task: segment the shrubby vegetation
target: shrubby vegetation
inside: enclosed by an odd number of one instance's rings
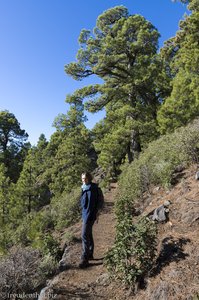
[[[38,292],[41,287],[45,284],[47,278],[51,275],[55,274],[57,267],[57,263],[55,259],[52,255],[48,254],[44,256],[42,255],[41,251],[35,249],[29,248],[14,247],[9,251],[9,255],[8,255],[0,259],[0,294],[2,300],[13,299],[15,294],[22,295],[21,298],[24,298],[24,295],[33,295],[32,298],[36,298],[36,291]]]
[[[136,223],[133,221],[132,214],[126,212],[121,214],[123,217],[119,219],[119,214],[116,230],[116,236],[115,243],[113,247],[107,254],[105,258],[105,263],[109,272],[111,273],[112,277],[120,280],[126,284],[131,286],[133,290],[137,284],[139,285],[152,267],[154,262],[156,251],[156,224],[149,219],[144,217],[139,219]]]
[[[135,217],[137,214],[136,208],[139,207],[139,202],[143,203],[142,195],[146,191],[150,191],[150,186],[158,185],[167,188],[171,186],[174,172],[178,166],[186,167],[191,163],[199,161],[199,119],[196,119],[193,123],[179,129],[172,134],[168,134],[149,144],[148,148],[140,155],[139,159],[137,159],[129,165],[125,165],[122,173],[119,179],[119,187],[118,198],[116,204],[116,208],[117,222],[115,243],[112,249],[108,253],[106,257],[106,263],[107,267],[115,277],[120,279],[127,283],[132,285],[138,282],[146,276],[150,270],[154,261],[156,250],[156,230],[154,222],[145,217],[139,218]]]
[[[56,229],[60,229],[65,228],[74,223],[79,219],[80,213],[80,201],[79,203],[80,195],[80,188],[76,187],[78,188],[74,188],[71,192],[67,194],[63,194],[61,197],[57,198],[56,197],[52,200],[51,205],[51,210],[52,216],[55,226]]]

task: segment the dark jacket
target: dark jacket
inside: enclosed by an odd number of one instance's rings
[[[91,183],[91,186],[89,190],[82,191],[81,199],[82,217],[84,223],[86,223],[90,221],[95,221],[98,208],[98,188],[97,184],[93,183]]]

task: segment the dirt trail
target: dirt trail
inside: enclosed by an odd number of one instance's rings
[[[71,227],[68,231],[74,235],[74,241],[67,248],[65,258],[65,262],[67,265],[67,269],[61,272],[50,281],[49,286],[50,288],[46,290],[46,297],[41,299],[54,299],[58,300],[75,299],[110,299],[110,292],[106,290],[108,285],[110,290],[109,280],[106,268],[103,265],[103,258],[108,249],[110,249],[114,241],[115,233],[114,199],[116,194],[117,188],[116,184],[111,184],[111,189],[105,195],[105,205],[98,222],[94,224],[93,231],[95,245],[94,256],[94,260],[90,261],[90,266],[85,269],[80,269],[78,265],[80,261],[81,249],[81,222]]]

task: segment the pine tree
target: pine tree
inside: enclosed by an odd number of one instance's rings
[[[28,135],[25,131],[20,128],[20,124],[16,118],[13,114],[6,110],[0,112],[0,163],[3,163],[6,167],[6,175],[10,178],[12,182],[16,182],[18,178],[26,155],[29,148],[30,148],[30,144],[25,142],[27,139]]]
[[[91,160],[89,156],[89,152],[91,148],[91,139],[90,134],[88,130],[83,123],[86,119],[83,112],[84,108],[81,101],[75,100],[76,101],[70,100],[70,109],[66,115],[62,114],[57,117],[54,122],[54,125],[59,133],[60,139],[56,152],[55,151],[54,163],[51,168],[52,180],[50,187],[54,195],[59,195],[65,192],[69,192],[79,183],[81,174],[85,170],[91,170]]]
[[[127,126],[126,140],[129,161],[133,160],[136,152],[139,152],[141,148],[140,141],[140,133],[146,134],[145,129],[151,126],[149,130],[156,132],[156,116],[157,110],[162,100],[168,92],[167,88],[169,79],[166,73],[162,71],[163,66],[160,58],[157,54],[159,33],[155,27],[143,17],[139,15],[130,15],[124,6],[118,6],[106,11],[98,17],[96,26],[92,34],[90,30],[82,30],[79,38],[80,46],[77,56],[77,61],[67,65],[65,69],[67,74],[71,75],[75,80],[81,80],[92,75],[96,75],[102,80],[102,84],[93,84],[77,90],[71,97],[74,99],[86,100],[85,107],[91,112],[95,112],[100,110],[106,106],[107,118],[109,118],[108,112],[110,106],[117,116],[117,104],[125,106],[126,114],[121,116],[123,125]],[[121,133],[109,133],[109,135],[121,136],[122,131],[121,127]],[[119,130],[117,125],[114,125],[117,131]],[[124,154],[120,152],[120,157]]]
[[[180,29],[174,38],[170,39],[162,50],[162,56],[167,62],[168,69],[171,77],[173,77],[171,94],[165,101],[158,113],[158,120],[161,133],[173,131],[175,128],[186,124],[197,116],[199,115],[199,33],[199,0],[192,0],[188,6],[192,13],[180,22]]]
[[[13,211],[15,218],[18,216],[22,217],[28,214],[34,210],[38,210],[44,206],[44,205],[49,204],[51,196],[50,191],[47,180],[46,181],[45,171],[47,167],[47,163],[46,163],[48,159],[45,155],[45,151],[48,144],[44,135],[42,134],[39,139],[37,146],[32,147],[29,151],[24,163],[23,168],[20,174],[19,180],[17,182],[15,192],[14,204],[15,208],[15,212]]]

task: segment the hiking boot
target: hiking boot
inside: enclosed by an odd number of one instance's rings
[[[89,262],[86,260],[81,260],[79,264],[79,267],[82,269],[87,268],[89,266]]]

